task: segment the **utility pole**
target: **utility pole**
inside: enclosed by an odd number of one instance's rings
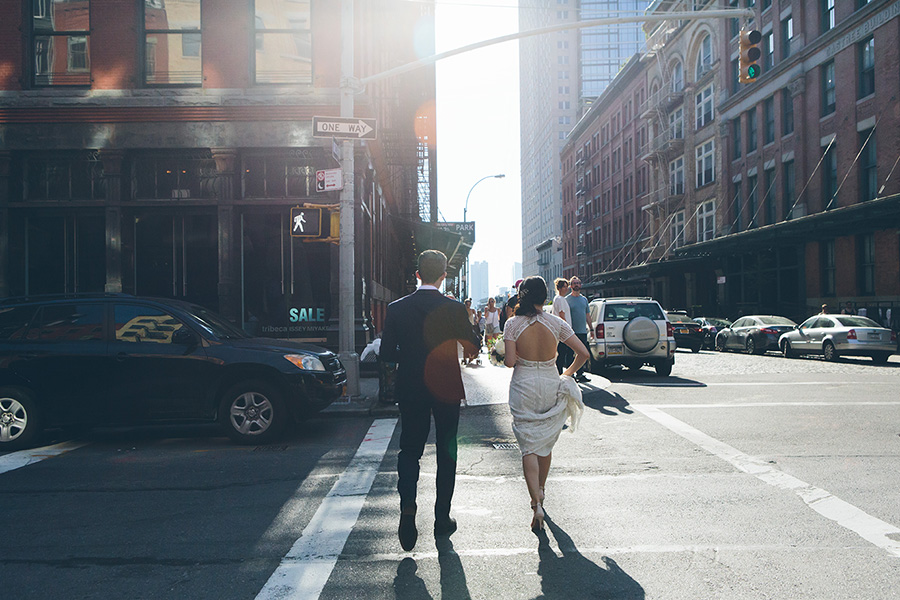
[[[346,139],[341,142],[342,151],[341,162],[343,185],[340,196],[339,288],[339,357],[347,373],[347,393],[349,397],[360,396],[359,357],[355,349],[356,294],[355,267],[355,156],[354,141]],[[342,0],[341,38],[342,42],[340,91],[340,117],[354,117],[354,96],[358,83],[354,75],[354,0]]]

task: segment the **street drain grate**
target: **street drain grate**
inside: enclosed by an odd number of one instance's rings
[[[280,452],[288,450],[288,446],[278,446],[271,445],[267,446],[256,446],[253,451],[255,452],[259,451],[264,452]]]
[[[492,445],[494,449],[501,450],[517,450],[519,446],[515,443],[493,443]]]

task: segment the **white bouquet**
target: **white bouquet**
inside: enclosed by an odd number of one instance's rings
[[[505,345],[502,334],[489,342],[489,359],[491,363],[496,366],[505,366]]]

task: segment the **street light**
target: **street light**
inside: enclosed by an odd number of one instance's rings
[[[470,189],[467,195],[464,207],[464,212],[463,223],[467,222],[466,218],[468,202],[472,192],[478,184],[487,179],[492,178],[504,178],[505,174],[499,174],[486,176],[476,181]],[[465,271],[465,284],[463,298],[468,297],[469,269],[469,257],[467,252],[466,258]]]

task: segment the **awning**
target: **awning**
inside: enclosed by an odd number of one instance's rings
[[[465,263],[468,254],[472,246],[464,240],[462,235],[436,226],[428,222],[414,221],[403,219],[395,219],[396,224],[408,227],[413,237],[414,255],[413,261],[423,251],[431,249],[443,252],[448,257],[448,277],[456,277]]]

